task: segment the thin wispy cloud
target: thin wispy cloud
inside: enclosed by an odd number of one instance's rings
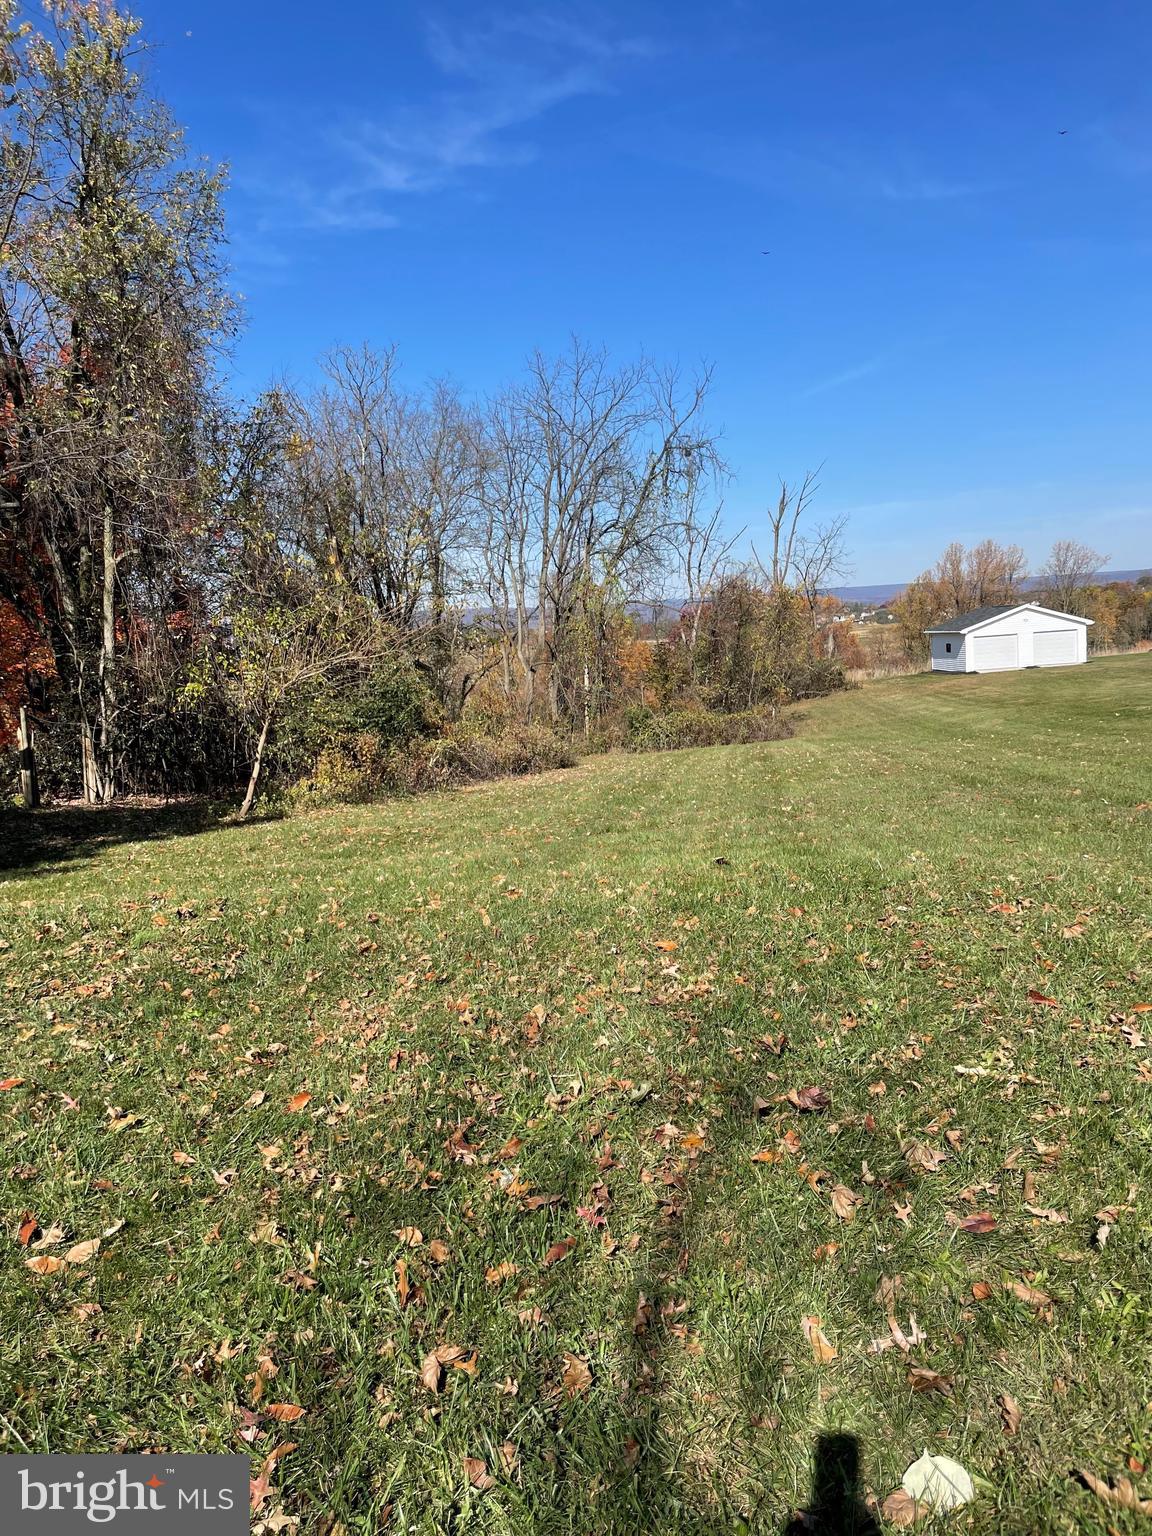
[[[954,181],[921,175],[916,175],[900,179],[882,179],[878,188],[880,196],[890,201],[905,202],[938,202],[974,197],[1001,189],[1001,184]]]
[[[798,399],[805,400],[846,386],[876,373],[884,367],[889,358],[889,354],[883,353],[815,382],[800,391]]]
[[[613,91],[620,66],[654,52],[647,39],[616,33],[608,23],[598,29],[545,9],[496,15],[464,26],[433,19],[425,24],[425,52],[444,83],[419,102],[402,103],[385,115],[346,121],[329,129],[323,137],[340,170],[325,184],[299,177],[282,186],[280,217],[318,230],[369,230],[393,227],[401,220],[396,205],[405,198],[430,194],[465,183],[478,173],[530,163],[539,151],[526,130],[564,103]]]

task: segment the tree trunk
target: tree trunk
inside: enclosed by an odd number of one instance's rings
[[[103,515],[102,568],[102,622],[99,670],[100,695],[99,702],[99,760],[102,800],[111,802],[116,792],[115,739],[116,721],[115,593],[117,569],[114,520],[110,501],[106,498]]]
[[[88,804],[98,803],[103,797],[103,788],[97,764],[93,732],[91,724],[87,719],[82,719],[80,724],[83,797]]]
[[[240,820],[246,818],[251,811],[255,798],[265,749],[271,723],[271,716],[264,719],[258,740],[252,765],[246,793],[239,811]]]
[[[19,705],[18,735],[21,793],[25,809],[32,810],[39,806],[40,801],[32,734],[25,706]]]

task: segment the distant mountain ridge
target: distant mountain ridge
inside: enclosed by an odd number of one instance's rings
[[[909,584],[908,582],[895,582],[864,585],[835,586],[827,589],[829,594],[847,602],[858,602],[882,605],[899,596]],[[1134,581],[1152,570],[1152,565],[1136,569],[1101,571],[1094,580],[1103,583],[1122,581]],[[1024,585],[1024,590],[1030,590],[1039,584],[1037,578],[1030,578]]]

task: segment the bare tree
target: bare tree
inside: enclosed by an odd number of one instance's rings
[[[539,708],[538,680],[546,677],[548,713],[553,723],[587,717],[608,631],[607,616],[639,595],[664,570],[683,515],[685,487],[715,461],[715,439],[696,425],[709,382],[709,372],[685,385],[675,371],[660,372],[647,360],[613,369],[605,354],[575,341],[564,356],[552,360],[538,353],[530,361],[527,381],[507,392],[490,411],[485,492],[485,574],[510,686],[513,672],[526,719]]]
[[[768,509],[768,530],[770,545],[767,559],[762,558],[753,545],[753,554],[763,580],[772,589],[778,589],[794,584],[796,577],[795,563],[804,523],[814,497],[819,488],[818,469],[805,474],[799,486],[791,486],[782,478],[776,505]]]
[[[1044,564],[1036,574],[1039,588],[1049,606],[1067,612],[1080,612],[1083,590],[1106,563],[1108,556],[1072,539],[1062,539],[1054,543]]]

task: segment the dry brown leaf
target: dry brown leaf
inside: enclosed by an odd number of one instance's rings
[[[179,1166],[189,1166],[195,1164],[196,1160],[194,1156],[180,1149],[174,1149],[171,1154],[173,1163]]]
[[[37,1218],[31,1212],[25,1212],[21,1219],[17,1234],[17,1241],[20,1246],[28,1247],[40,1231],[40,1225]]]
[[[998,1398],[1004,1434],[1011,1436],[1016,1435],[1019,1431],[1022,1421],[1022,1412],[1018,1403],[1010,1394],[1004,1393]]]
[[[26,1267],[35,1273],[41,1275],[50,1275],[58,1272],[65,1267],[63,1259],[54,1256],[44,1255],[39,1255],[25,1261]]]
[[[997,1220],[989,1211],[983,1211],[958,1221],[958,1230],[971,1234],[984,1235],[994,1231],[997,1225]]]
[[[488,1268],[485,1272],[485,1280],[490,1285],[499,1285],[505,1280],[519,1273],[519,1266],[510,1261],[504,1261],[499,1264]]]
[[[576,1245],[576,1238],[568,1237],[558,1241],[551,1246],[545,1256],[543,1261],[544,1267],[549,1267],[565,1259]]]
[[[752,1163],[770,1164],[777,1161],[779,1154],[775,1151],[771,1149],[762,1149],[751,1156]]]
[[[1079,1468],[1077,1474],[1084,1483],[1100,1500],[1115,1507],[1131,1510],[1147,1515],[1152,1515],[1152,1499],[1141,1499],[1131,1481],[1127,1477],[1116,1475],[1111,1485],[1091,1472]]]
[[[423,1234],[419,1228],[412,1226],[406,1226],[399,1229],[394,1229],[393,1234],[401,1243],[411,1247],[416,1247],[423,1243]]]
[[[947,1160],[947,1155],[944,1151],[933,1148],[922,1142],[912,1141],[903,1148],[904,1156],[909,1165],[918,1172],[929,1174],[937,1171],[943,1162]]]
[[[269,1405],[263,1410],[266,1416],[278,1422],[285,1423],[293,1423],[304,1417],[305,1409],[301,1406],[289,1403],[277,1403]]]
[[[939,1393],[946,1396],[951,1396],[953,1391],[953,1380],[927,1367],[910,1367],[907,1376],[907,1380],[913,1391],[920,1393]]]
[[[972,1284],[971,1289],[971,1294],[974,1300],[979,1301],[983,1301],[989,1299],[993,1293],[993,1288],[990,1283],[983,1281],[979,1281]]]
[[[886,1275],[881,1277],[874,1295],[875,1302],[882,1307],[890,1315],[894,1310],[897,1297],[903,1285],[903,1277],[899,1275],[893,1276]]]
[[[565,1363],[562,1378],[567,1395],[573,1397],[586,1393],[592,1385],[592,1374],[586,1362],[579,1357],[566,1352],[564,1358]]]
[[[801,1320],[803,1332],[810,1345],[814,1359],[817,1363],[826,1364],[838,1358],[838,1351],[824,1333],[819,1316],[804,1316]]]
[[[1027,996],[1030,1003],[1040,1006],[1059,1007],[1061,1006],[1058,1001],[1034,989],[1029,989]]]
[[[799,1089],[790,1090],[787,1096],[788,1102],[801,1113],[821,1112],[829,1107],[831,1100],[829,1092],[818,1086],[807,1086]]]
[[[83,1264],[96,1255],[100,1247],[100,1238],[96,1238],[73,1245],[64,1255],[64,1262],[70,1264]]]
[[[421,1364],[420,1378],[424,1386],[432,1393],[439,1393],[443,1371],[441,1363],[435,1351],[427,1354]]]
[[[486,1464],[482,1459],[474,1457],[464,1457],[463,1462],[464,1472],[470,1485],[480,1491],[486,1491],[495,1486],[496,1479],[489,1472]]]
[[[901,1489],[897,1489],[884,1500],[881,1506],[881,1514],[887,1522],[899,1528],[907,1527],[913,1525],[924,1511],[915,1499]]]
[[[434,1239],[429,1242],[428,1248],[429,1258],[438,1265],[446,1264],[450,1258],[450,1252],[446,1244],[438,1239]]]
[[[855,1219],[856,1209],[862,1202],[863,1197],[856,1194],[844,1184],[837,1184],[831,1192],[831,1202],[832,1208],[837,1217],[843,1221],[850,1222]]]
[[[1039,1310],[1052,1306],[1052,1299],[1048,1294],[1021,1281],[1006,1282],[1006,1288],[1022,1302]]]
[[[312,1093],[305,1091],[300,1091],[290,1097],[287,1103],[287,1108],[289,1112],[296,1113],[301,1112],[312,1100]]]
[[[501,1444],[498,1451],[501,1470],[506,1476],[510,1476],[515,1470],[518,1460],[518,1449],[512,1441],[506,1441]]]
[[[404,1260],[399,1260],[394,1267],[394,1272],[396,1285],[397,1299],[400,1307],[404,1308],[407,1304],[411,1293],[411,1288],[408,1276],[407,1265]]]

